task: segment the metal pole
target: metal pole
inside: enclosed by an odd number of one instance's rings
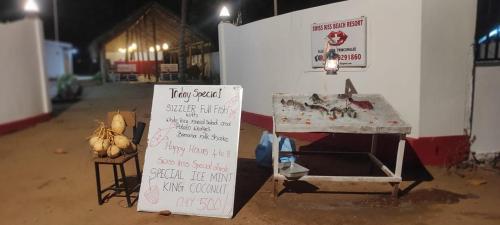
[[[126,32],[125,47],[125,62],[128,63],[129,61],[129,31],[127,28]]]
[[[186,79],[186,59],[185,38],[185,34],[187,15],[188,0],[182,0],[181,4],[181,30],[179,36],[179,52],[178,56],[179,66],[179,73],[178,71],[179,76],[178,79],[180,83],[184,83]]]
[[[59,26],[58,15],[58,11],[57,0],[53,0],[53,9],[54,23],[54,27],[55,41],[59,42]]]
[[[105,51],[105,47],[106,46],[102,45],[99,52],[100,56],[100,67],[102,79],[103,84],[106,83],[108,75],[107,67],[106,64]]]
[[[495,46],[495,50],[494,59],[497,60],[499,59],[499,52],[500,36],[500,32],[497,32],[497,37]]]
[[[205,75],[205,64],[204,49],[204,44],[202,44],[201,49],[201,62],[202,72],[200,76],[200,79],[199,80],[201,81],[203,77],[204,79]]]
[[[277,16],[278,14],[278,5],[277,0],[274,0],[274,16]]]
[[[156,30],[156,19],[153,14],[152,22],[153,30],[153,45],[154,51],[155,69],[155,82],[158,82],[159,80],[159,73],[158,56],[158,50],[156,47],[157,43]]]

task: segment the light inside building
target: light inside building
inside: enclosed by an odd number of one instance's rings
[[[35,0],[27,0],[27,1],[24,6],[24,10],[27,12],[32,13],[37,13],[39,12],[39,8],[37,2],[36,4]]]
[[[160,45],[156,45],[156,49],[157,51],[161,50],[161,46]]]
[[[166,51],[167,50],[169,49],[169,45],[167,43],[163,43],[162,48],[162,49]]]
[[[129,53],[130,52],[134,52],[133,51],[137,50],[137,44],[136,43],[132,43],[128,48]]]
[[[152,45],[149,49],[150,52],[155,52],[155,49]]]
[[[223,18],[227,18],[231,16],[230,15],[228,8],[226,6],[222,6],[221,11],[220,9],[219,17]]]
[[[120,53],[126,53],[126,49],[124,48],[119,48],[118,51]]]

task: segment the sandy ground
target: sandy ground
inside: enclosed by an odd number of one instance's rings
[[[152,92],[152,85],[121,85],[87,86],[83,100],[73,104],[56,105],[54,109],[56,114],[52,120],[27,129],[0,137],[0,191],[2,195],[0,210],[0,224],[145,224],[357,224],[454,224],[500,224],[500,212],[497,207],[500,202],[500,177],[498,171],[482,169],[472,172],[464,172],[466,176],[462,177],[439,168],[428,168],[435,180],[417,185],[397,202],[390,199],[387,194],[390,190],[389,184],[343,183],[324,183],[300,184],[297,190],[301,191],[319,188],[319,193],[284,193],[275,202],[271,196],[272,185],[268,172],[255,166],[253,151],[260,137],[262,129],[242,123],[239,157],[235,214],[234,219],[223,219],[173,215],[167,217],[156,214],[136,212],[136,205],[128,209],[123,198],[113,198],[101,206],[97,204],[93,163],[85,138],[93,129],[95,119],[104,120],[106,112],[118,109],[127,110],[137,109],[139,120],[149,122]],[[487,180],[486,184],[475,186],[467,182],[472,178]],[[147,132],[142,141],[141,160],[143,158]],[[104,173],[105,182],[109,183],[112,173]],[[412,182],[405,182],[401,189],[407,188]],[[57,154],[56,149],[61,149],[67,154]]]

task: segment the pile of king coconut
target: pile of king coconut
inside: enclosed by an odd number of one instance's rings
[[[118,157],[122,154],[129,154],[137,152],[137,147],[128,137],[123,134],[126,128],[126,124],[124,119],[122,115],[118,111],[113,117],[111,123],[111,127],[106,127],[104,122],[98,122],[98,127],[94,130],[93,134],[89,138],[89,143],[95,156],[98,157],[105,157],[114,158]]]

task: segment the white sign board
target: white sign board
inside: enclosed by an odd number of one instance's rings
[[[117,64],[117,72],[120,73],[132,73],[137,71],[136,64]]]
[[[326,54],[330,49],[335,49],[335,52],[340,56],[340,67],[365,67],[367,63],[366,48],[366,17],[360,17],[360,18],[324,23],[315,23],[311,25],[311,33],[312,65],[313,68],[323,67]]]
[[[161,64],[160,67],[160,71],[164,73],[174,73],[178,72],[178,64]]]
[[[242,88],[238,86],[199,86],[155,85],[154,93],[146,153],[138,204],[138,211],[155,212],[168,210],[175,214],[230,218],[233,216],[233,211],[238,151],[242,97]]]

